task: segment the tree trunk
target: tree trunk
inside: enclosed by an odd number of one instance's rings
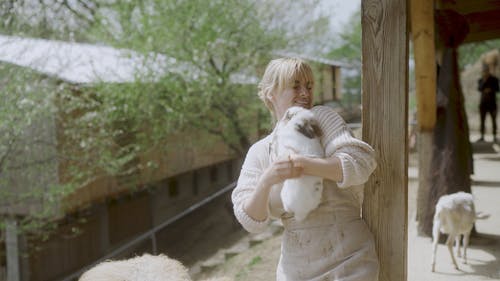
[[[418,140],[417,144],[418,146],[418,177],[419,183],[417,195],[417,201],[416,220],[420,222],[423,220],[428,204],[428,198],[430,187],[430,181],[429,176],[431,171],[430,169],[432,161],[433,139],[433,131],[420,131],[418,135]]]
[[[472,152],[469,137],[469,131],[465,109],[463,95],[460,84],[458,72],[457,49],[452,47],[445,47],[443,54],[442,63],[438,73],[437,120],[433,136],[433,152],[430,170],[430,188],[428,196],[428,205],[424,211],[425,215],[419,225],[419,229],[421,233],[431,236],[432,234],[433,217],[435,212],[435,206],[440,196],[460,191],[471,192],[471,186],[470,175],[472,172]]]

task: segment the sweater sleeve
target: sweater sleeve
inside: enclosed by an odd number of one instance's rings
[[[258,182],[263,170],[261,162],[259,160],[259,155],[266,152],[261,150],[264,148],[261,142],[256,142],[249,150],[244,161],[237,184],[232,193],[232,198],[231,196],[235,216],[244,229],[252,233],[258,233],[265,230],[269,221],[269,213],[266,220],[260,221],[255,220],[247,214],[243,207],[246,201],[251,197],[257,186]]]
[[[312,109],[318,121],[323,132],[322,142],[325,148],[325,157],[337,156],[341,162],[343,178],[342,182],[336,183],[340,187],[346,187],[360,185],[366,182],[376,167],[375,153],[372,147],[366,143],[353,137],[352,133],[343,119],[338,114],[328,107],[324,106],[317,106]]]

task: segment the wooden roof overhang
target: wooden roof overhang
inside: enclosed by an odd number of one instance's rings
[[[452,10],[463,16],[468,24],[469,30],[462,44],[490,40],[500,38],[500,0],[436,0],[436,11],[445,10]]]
[[[435,33],[440,34],[441,40],[446,40],[446,45],[452,45],[456,47],[461,44],[471,43],[500,38],[500,0],[411,0],[411,30],[414,46],[415,69],[417,100],[418,107],[417,114],[420,131],[432,131],[436,123],[435,108],[435,77],[436,41]]]
[[[428,167],[421,163],[429,163],[432,150],[423,155],[420,146],[430,148],[436,120],[436,43],[444,38],[436,39],[437,35],[449,35],[443,39],[454,44],[453,48],[460,44],[476,42],[500,38],[500,1],[475,0],[362,0],[362,59],[363,113],[362,117],[363,129],[363,139],[376,150],[378,167],[365,185],[363,209],[363,216],[374,236],[380,264],[379,279],[386,281],[407,280],[407,262],[408,220],[407,216],[394,216],[395,213],[408,214],[408,149],[407,142],[408,120],[408,43],[410,36],[408,23],[411,23],[411,36],[413,44],[419,127],[422,133],[419,137],[419,167]],[[455,18],[460,25],[454,24]],[[419,175],[420,180],[426,176]],[[446,14],[442,18],[438,14]]]

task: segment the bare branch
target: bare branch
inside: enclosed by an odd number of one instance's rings
[[[12,137],[12,138],[8,140],[7,144],[7,148],[5,153],[0,157],[0,176],[4,170],[5,166],[5,164],[8,158],[13,151],[13,149],[16,139],[16,137]]]
[[[94,21],[94,18],[88,18],[87,16],[80,12],[74,9],[68,2],[68,0],[64,0],[61,4],[69,10],[72,14],[76,16],[80,19],[86,22],[90,23]],[[94,14],[95,16],[95,12],[96,11],[87,9],[93,17]],[[86,8],[89,6],[85,6]],[[80,2],[81,4],[81,1]]]

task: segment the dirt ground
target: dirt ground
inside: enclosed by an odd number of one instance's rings
[[[454,269],[448,252],[443,244],[439,244],[437,252],[436,272],[432,273],[430,268],[431,254],[431,238],[418,236],[415,218],[416,198],[418,183],[417,175],[416,158],[415,154],[410,155],[408,192],[409,198],[408,224],[409,228],[408,237],[408,281],[433,281],[449,280],[466,281],[489,280],[500,280],[500,149],[498,153],[480,154],[474,154],[475,173],[472,177],[473,181],[472,192],[475,197],[476,209],[490,214],[490,218],[476,222],[476,228],[479,236],[471,238],[471,244],[468,251],[468,264],[463,264],[461,259],[457,260],[460,270]],[[199,280],[208,278],[225,276],[238,281],[249,280],[275,280],[275,273],[280,251],[281,236],[277,235],[229,259],[223,264],[210,271],[199,275],[194,279]],[[476,139],[471,135],[471,140]]]
[[[471,244],[468,250],[468,264],[463,264],[461,259],[457,260],[460,271],[454,268],[447,247],[440,243],[437,250],[436,272],[431,273],[431,238],[418,236],[415,218],[416,208],[416,197],[418,184],[416,176],[418,172],[415,167],[410,167],[409,174],[410,178],[409,187],[409,203],[408,222],[409,226],[408,241],[408,281],[424,281],[428,280],[443,281],[455,280],[460,281],[493,280],[500,280],[500,153],[494,154],[474,154],[475,173],[472,177],[473,181],[472,192],[475,198],[476,211],[481,211],[491,215],[487,220],[478,220],[476,224],[477,236],[471,238]]]

